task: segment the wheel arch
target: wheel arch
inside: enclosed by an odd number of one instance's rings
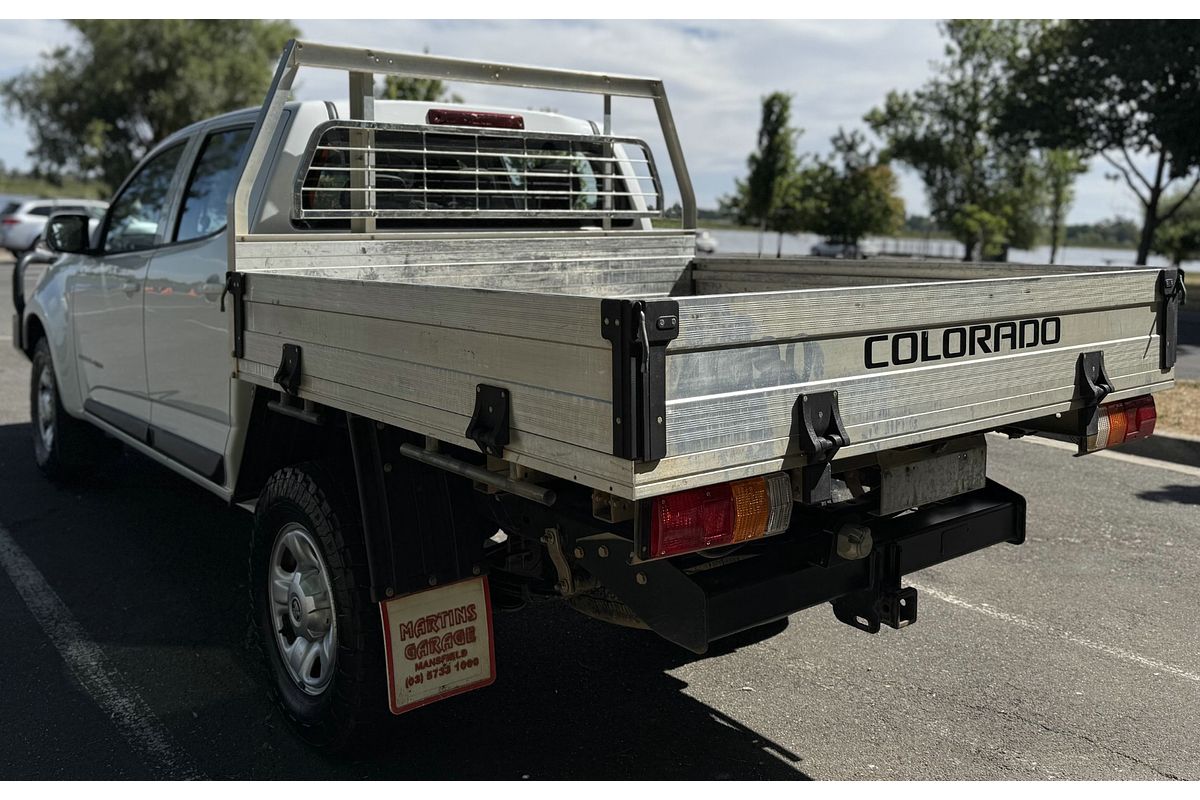
[[[232,497],[233,502],[253,501],[260,494],[268,479],[278,470],[308,461],[323,462],[341,476],[348,476],[350,490],[357,489],[353,479],[353,465],[344,413],[330,409],[317,409],[320,421],[309,421],[272,410],[269,406],[278,393],[267,389],[255,388],[252,404],[243,432]]]

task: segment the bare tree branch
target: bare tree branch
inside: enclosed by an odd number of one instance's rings
[[[1130,169],[1141,181],[1148,191],[1153,191],[1153,188],[1150,183],[1146,178],[1134,164],[1125,146],[1122,144],[1121,151],[1126,163]]]
[[[1145,197],[1133,181],[1127,169],[1116,161],[1105,152],[1099,154],[1123,176],[1128,186],[1138,198],[1144,207],[1149,207],[1149,198]],[[1146,180],[1142,178],[1143,182]]]
[[[1159,216],[1159,223],[1165,222],[1179,210],[1193,194],[1200,183],[1200,176],[1198,176],[1179,200],[1174,203],[1168,210]]]

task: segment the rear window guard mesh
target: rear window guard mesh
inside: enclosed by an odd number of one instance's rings
[[[619,219],[662,216],[662,188],[650,149],[642,140],[621,137],[465,127],[411,125],[339,120],[324,124],[314,132],[296,182],[293,212],[294,219],[580,217],[590,219]]]

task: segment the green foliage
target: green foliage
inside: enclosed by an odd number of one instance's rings
[[[1176,266],[1187,260],[1193,260],[1200,257],[1200,197],[1195,195],[1183,200],[1178,194],[1168,199],[1169,204],[1179,202],[1179,209],[1170,220],[1159,226],[1156,232],[1153,247],[1153,251],[1168,258]]]
[[[1071,225],[1066,226],[1066,243],[1073,246],[1094,247],[1135,248],[1140,234],[1140,226],[1131,219],[1116,217],[1096,223]]]
[[[781,213],[783,196],[789,191],[796,161],[795,142],[801,131],[790,127],[790,113],[791,95],[775,92],[763,98],[761,120],[756,149],[748,159],[749,174],[745,181],[736,180],[734,196],[720,200],[722,210],[732,212],[739,224],[752,225],[762,230],[786,230],[775,226],[787,224],[786,214]]]
[[[1066,215],[1074,199],[1074,182],[1077,176],[1085,172],[1087,168],[1085,159],[1076,151],[1056,149],[1045,151],[1042,155],[1041,163],[1045,179],[1047,195],[1049,235],[1051,250],[1049,264],[1055,264],[1058,249],[1062,243]]]
[[[941,25],[947,40],[944,61],[935,65],[935,74],[922,88],[910,93],[890,92],[882,106],[867,113],[866,121],[888,144],[883,156],[904,162],[916,170],[925,183],[931,213],[937,223],[964,244],[968,261],[981,249],[984,257],[1002,257],[1009,247],[1031,247],[1038,231],[1044,189],[1039,172],[1034,166],[1028,149],[1002,135],[1001,115],[1006,107],[1009,73],[1024,56],[1023,42],[1037,24],[1024,21],[952,20]]]
[[[807,230],[840,243],[857,244],[860,239],[869,234],[886,235],[897,231],[904,221],[904,204],[898,193],[898,182],[889,165],[880,162],[874,150],[868,146],[862,133],[840,131],[832,138],[833,154],[829,159],[817,159],[800,170],[790,185],[791,191],[785,196],[791,227],[775,229],[792,231]]]
[[[107,199],[110,194],[108,187],[100,183],[67,176],[48,177],[12,172],[0,173],[0,196],[41,197],[63,197],[89,199]]]
[[[897,234],[909,236],[913,235],[928,236],[940,236],[945,233],[939,226],[936,220],[924,215],[908,215],[905,219],[901,230]]]
[[[386,75],[377,95],[378,99],[453,103],[458,104],[464,102],[462,97],[449,91],[444,82],[438,79],[414,78],[392,75]],[[423,51],[428,54],[427,48]]]
[[[1011,92],[1004,115],[1004,128],[1012,135],[1042,148],[1066,148],[1103,156],[1138,198],[1144,209],[1137,263],[1144,265],[1157,227],[1174,215],[1200,179],[1196,174],[1200,164],[1200,102],[1200,22],[1184,20],[1069,20],[1035,27],[1026,56],[1014,66]],[[1154,165],[1149,172],[1138,167],[1130,156],[1135,151],[1153,156]],[[1172,182],[1179,179],[1186,188],[1166,202],[1163,197]]]
[[[32,157],[37,168],[48,174],[72,173],[97,177],[114,188],[156,141],[186,125],[223,112],[260,104],[270,83],[273,68],[286,41],[299,33],[289,22],[241,20],[73,20],[71,24],[80,36],[79,44],[59,47],[45,55],[38,66],[0,84],[0,94],[9,108],[27,119],[33,138]]]

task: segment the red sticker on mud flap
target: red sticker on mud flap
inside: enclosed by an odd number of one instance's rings
[[[393,714],[401,714],[429,703],[491,684],[495,679],[492,617],[487,577],[473,578],[403,596],[380,604],[386,651],[390,708]]]

